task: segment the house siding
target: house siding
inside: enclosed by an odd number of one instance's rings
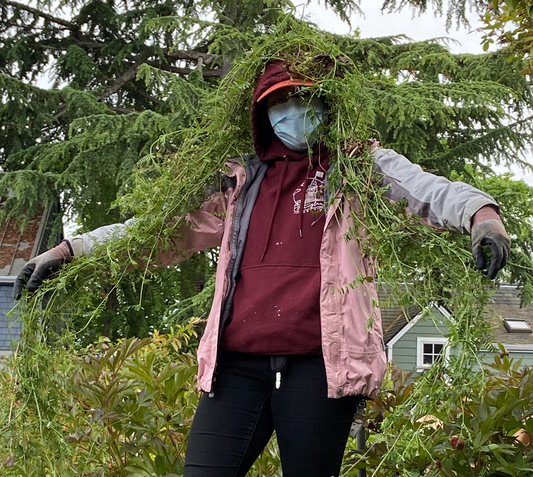
[[[448,328],[442,322],[443,318],[439,311],[434,308],[430,311],[435,319],[428,318],[420,320],[399,339],[393,346],[392,355],[392,359],[396,366],[403,370],[409,372],[416,368],[417,362],[417,337],[431,337],[440,338],[448,333]],[[439,326],[434,323],[441,323]]]
[[[14,307],[13,292],[13,284],[9,283],[2,283],[0,286],[0,355],[4,355],[8,352],[12,351],[14,343],[15,343],[20,339],[21,329],[21,322],[14,316],[7,316],[7,313]]]
[[[438,309],[434,308],[431,311],[435,319],[421,319],[410,328],[405,333],[392,347],[392,361],[399,368],[405,371],[410,372],[416,369],[417,365],[417,338],[441,338],[449,332],[448,327],[444,324],[444,320],[442,315]],[[532,335],[527,333],[507,333],[505,330],[496,336],[504,346],[519,346],[523,345],[527,347],[532,345]],[[515,361],[522,359],[522,366],[533,366],[533,351],[513,350],[509,350],[509,357]],[[492,362],[495,354],[491,352],[482,352],[479,355],[481,361],[488,364]],[[531,320],[531,309],[529,312],[529,320]],[[504,327],[498,322],[499,328]],[[490,340],[494,342],[494,335]],[[494,329],[498,329],[496,325]],[[449,352],[453,353],[453,349]]]
[[[533,353],[516,351],[517,352],[509,352],[509,357],[515,362],[522,358],[521,367],[527,366],[533,367]],[[480,357],[483,363],[492,363],[496,354],[497,353],[490,353],[481,353]]]

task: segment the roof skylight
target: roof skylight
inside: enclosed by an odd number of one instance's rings
[[[504,326],[508,332],[513,333],[532,333],[533,331],[532,329],[526,320],[514,319],[504,319]]]

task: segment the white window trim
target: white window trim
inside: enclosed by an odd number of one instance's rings
[[[430,368],[432,365],[423,364],[423,344],[443,344],[444,348],[444,357],[446,360],[449,356],[449,348],[447,345],[449,339],[442,337],[417,337],[417,364],[416,368],[419,373]]]
[[[504,328],[510,333],[532,333],[532,329],[528,322],[524,319],[504,318]],[[517,327],[513,329],[513,324],[517,324]]]

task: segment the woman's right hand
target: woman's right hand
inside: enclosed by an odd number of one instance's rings
[[[44,280],[56,273],[66,263],[70,263],[73,258],[73,253],[72,248],[68,240],[65,240],[57,246],[30,260],[24,267],[16,279],[14,287],[14,299],[18,301],[21,297],[23,289],[33,292],[37,290]]]

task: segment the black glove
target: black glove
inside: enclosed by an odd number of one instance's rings
[[[476,261],[476,267],[486,273],[490,279],[494,279],[500,269],[504,267],[510,255],[510,239],[497,213],[492,208],[491,212],[483,210],[488,207],[484,207],[475,215],[471,231],[472,253]],[[487,263],[482,246],[488,246],[490,249],[490,259]]]
[[[25,287],[30,292],[36,291],[43,281],[59,270],[63,264],[71,262],[73,257],[73,253],[70,244],[65,239],[61,244],[38,256],[29,261],[24,267],[16,279],[13,292],[15,300],[19,300]]]

